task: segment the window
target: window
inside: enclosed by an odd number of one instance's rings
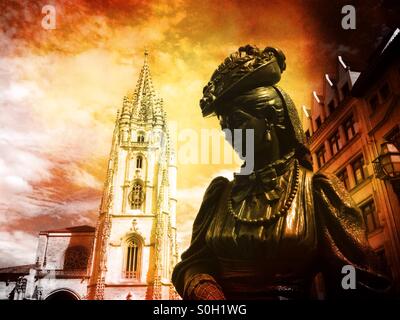
[[[357,185],[363,181],[365,180],[364,164],[364,160],[362,156],[360,157],[352,163],[353,173],[356,184]]]
[[[334,100],[333,100],[329,102],[328,107],[329,115],[330,115],[335,111],[335,107]]]
[[[373,200],[370,200],[370,201],[360,207],[366,227],[368,233],[369,233],[377,229],[378,225],[377,226],[376,218],[375,205]]]
[[[324,146],[321,146],[316,153],[317,157],[318,164],[318,168],[320,168],[325,164],[326,158],[326,151]]]
[[[140,277],[139,271],[140,271],[141,248],[140,243],[139,241],[133,238],[127,241],[127,243],[125,257],[125,265],[123,275],[124,278],[131,279],[139,279]]]
[[[400,149],[400,125],[396,125],[393,129],[391,129],[389,133],[384,136],[385,140],[394,144],[399,151]]]
[[[371,107],[372,112],[375,112],[377,108],[379,103],[378,96],[375,94],[370,98],[369,103]]]
[[[72,246],[67,249],[65,253],[64,262],[64,270],[86,270],[88,261],[89,255],[87,248],[83,246]]]
[[[389,97],[390,93],[390,88],[388,84],[389,83],[385,83],[380,89],[379,92],[382,99],[382,101],[386,101]]]
[[[376,253],[378,257],[378,264],[377,268],[378,270],[382,270],[385,274],[386,275],[390,277],[392,276],[391,273],[390,268],[388,264],[384,248],[377,250]]]
[[[342,86],[341,90],[343,99],[347,97],[349,94],[350,93],[348,84],[346,83]]]
[[[140,169],[142,168],[142,164],[143,160],[142,156],[137,156],[136,161],[136,168]]]
[[[318,116],[315,121],[316,123],[317,129],[321,127],[321,118]]]
[[[340,171],[337,175],[338,177],[343,183],[346,189],[349,190],[350,186],[349,176],[348,175],[347,170],[345,167],[344,169]]]
[[[144,193],[142,184],[140,182],[136,182],[133,186],[132,190],[129,196],[129,199],[131,206],[132,209],[140,209],[144,199]]]
[[[140,132],[139,134],[138,132],[137,141],[139,143],[143,143],[144,141],[144,133]]]
[[[310,138],[310,131],[307,129],[305,132],[306,139],[309,140]]]
[[[346,137],[346,141],[348,141],[352,139],[355,135],[355,124],[354,119],[352,114],[343,124],[344,129]]]
[[[335,132],[329,139],[329,143],[332,155],[335,155],[340,149],[339,139],[340,139],[339,133],[340,132],[336,131]]]

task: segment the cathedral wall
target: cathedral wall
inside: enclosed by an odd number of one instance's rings
[[[127,300],[127,297],[130,293],[130,300],[144,300],[146,299],[146,295],[148,288],[147,286],[135,286],[125,287],[117,286],[113,287],[107,286],[105,290],[105,300]]]
[[[75,246],[83,246],[87,248],[89,253],[93,244],[93,234],[77,234],[72,236],[67,234],[63,235],[59,235],[52,235],[48,237],[47,245],[46,250],[46,264],[44,267],[47,269],[64,269],[64,263],[65,253],[68,248]]]
[[[141,274],[141,282],[145,284],[147,280],[146,278],[151,262],[150,248],[151,248],[151,237],[153,225],[153,216],[148,217],[114,217],[113,219],[108,251],[108,256],[107,260],[108,270],[106,278],[106,283],[123,283],[127,281],[121,276],[124,269],[124,260],[126,240],[129,239],[129,235],[138,234],[144,239],[144,247],[142,245],[140,270]],[[132,222],[135,218],[136,224],[133,225]]]
[[[113,212],[120,213],[124,212],[123,211],[122,205],[123,203],[123,190],[122,186],[124,185],[125,181],[125,167],[127,154],[126,150],[120,148],[118,154],[118,165],[117,172],[114,172],[113,185]]]
[[[37,251],[36,254],[36,259],[40,266],[43,266],[47,241],[47,236],[44,234],[39,234]]]

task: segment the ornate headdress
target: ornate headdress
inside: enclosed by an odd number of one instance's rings
[[[310,156],[301,122],[296,107],[288,94],[280,88],[274,85],[278,83],[281,77],[281,73],[286,69],[285,56],[282,51],[276,48],[267,47],[262,51],[256,47],[251,45],[246,45],[226,58],[213,74],[210,80],[203,90],[203,96],[199,103],[204,117],[208,115],[229,113],[229,106],[226,102],[246,91],[263,86],[273,86],[282,99],[287,116],[290,125],[288,129],[291,130],[295,141],[294,145],[296,152],[296,157],[301,161],[303,165],[310,169],[312,168]]]
[[[281,74],[285,69],[285,55],[279,49],[267,47],[262,51],[255,46],[249,45],[239,48],[237,52],[232,53],[217,69],[213,74],[210,80],[203,90],[203,97],[200,101],[200,106],[204,117],[217,113],[218,114],[223,112],[223,102],[232,96],[247,90],[262,86],[269,86],[275,84],[280,80]]]

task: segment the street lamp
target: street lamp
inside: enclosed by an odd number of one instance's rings
[[[373,161],[378,178],[388,180],[395,180],[400,178],[400,152],[393,143],[387,142],[381,143],[381,151],[379,157]]]
[[[380,155],[373,161],[374,169],[377,178],[390,181],[396,194],[400,197],[400,153],[396,146],[392,143],[388,142],[381,143],[381,148]]]

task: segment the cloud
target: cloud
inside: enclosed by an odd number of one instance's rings
[[[3,186],[1,188],[8,191],[9,192],[16,193],[27,192],[31,192],[32,188],[30,184],[20,176],[5,176],[2,181]]]
[[[101,190],[101,189],[103,185],[97,178],[88,172],[80,168],[75,164],[72,164],[66,169],[69,173],[69,177],[71,180],[71,182],[81,187],[89,187],[89,188]]]
[[[10,266],[17,265],[31,264],[35,262],[35,258],[37,245],[37,237],[27,233],[19,231],[14,231],[12,232],[0,232],[0,267],[6,267]]]
[[[207,187],[206,185],[187,188],[177,189],[177,201],[178,199],[177,208],[177,240],[179,251],[181,252],[189,246],[191,237],[192,229],[193,222],[197,214],[201,204],[202,198]]]

